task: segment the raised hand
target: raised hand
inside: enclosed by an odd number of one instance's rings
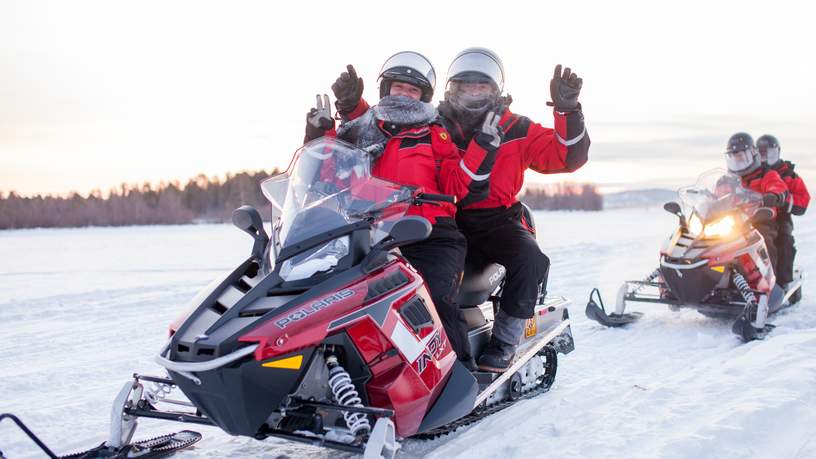
[[[336,108],[343,114],[348,113],[354,110],[360,102],[364,87],[362,78],[358,77],[353,65],[347,65],[347,71],[342,73],[331,87],[336,99]]]
[[[307,115],[307,123],[312,127],[324,131],[331,129],[334,125],[334,121],[331,114],[331,108],[329,96],[325,94],[322,95],[322,99],[319,93],[316,97],[316,106],[309,111]]]
[[[550,83],[550,89],[552,101],[547,103],[547,105],[554,106],[555,110],[561,112],[570,112],[578,109],[578,98],[583,82],[569,67],[563,69],[562,74],[562,67],[559,63],[555,68],[553,77]]]
[[[501,116],[492,111],[488,112],[482,125],[476,136],[476,142],[483,148],[490,150],[496,150],[500,146],[504,134],[501,128],[499,128],[499,123]]]

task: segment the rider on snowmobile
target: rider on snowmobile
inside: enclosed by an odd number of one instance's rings
[[[755,148],[752,137],[748,133],[740,132],[731,136],[727,142],[726,158],[727,170],[740,176],[743,186],[763,194],[763,205],[771,208],[777,216],[780,209],[788,208],[789,202],[789,195],[788,188],[783,180],[776,171],[763,164],[759,151]],[[775,241],[778,233],[776,221],[771,221],[754,222],[754,227],[761,233],[766,243],[766,247],[775,273],[778,273],[778,256]]]
[[[793,235],[793,226],[792,215],[803,215],[809,203],[810,196],[804,181],[794,170],[794,164],[781,158],[781,148],[779,142],[774,136],[766,134],[757,139],[756,145],[763,162],[771,169],[777,172],[788,187],[792,200],[792,207],[781,208],[777,217],[778,233],[775,241],[778,257],[777,283],[785,289],[793,280],[793,264],[796,252],[795,243]]]
[[[457,221],[468,240],[468,255],[478,263],[496,262],[504,266],[507,272],[500,309],[496,316],[490,342],[478,360],[480,369],[502,373],[511,365],[523,334],[525,322],[532,317],[541,284],[545,292],[550,261],[541,249],[516,197],[522,188],[524,173],[528,168],[541,173],[573,172],[586,162],[590,143],[578,98],[583,81],[567,68],[562,72],[559,64],[549,86],[554,107],[554,129],[546,128],[526,117],[512,113],[509,109],[512,98],[503,94],[505,75],[502,62],[494,52],[484,48],[469,48],[459,53],[450,64],[445,98],[438,108],[442,122],[457,147],[458,155],[442,162],[441,179],[445,192],[461,197]]]
[[[436,140],[450,137],[442,127],[431,123],[438,117],[431,101],[436,81],[435,72],[429,60],[420,54],[412,51],[402,51],[388,58],[381,69],[379,77],[380,102],[372,108],[362,99],[363,79],[358,77],[353,66],[349,65],[332,86],[336,99],[335,105],[343,121],[335,132],[328,104],[319,103],[307,116],[306,141],[325,135],[334,135],[370,153],[373,158],[372,175],[405,185],[422,187],[425,193],[442,194],[438,179],[437,164],[441,157],[452,152]],[[401,254],[423,275],[452,347],[461,361],[471,370],[476,369],[467,337],[467,323],[455,300],[464,266],[466,242],[455,221],[456,206],[449,203],[435,203],[431,205],[413,206],[407,214],[423,216],[432,223],[432,233],[422,242],[400,247]]]

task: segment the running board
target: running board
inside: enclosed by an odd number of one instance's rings
[[[545,346],[566,330],[570,325],[570,319],[565,319],[556,328],[532,345],[520,356],[516,360],[507,370],[498,377],[483,391],[478,395],[474,404],[474,410],[491,395],[496,389],[509,380],[514,373],[515,373]]]

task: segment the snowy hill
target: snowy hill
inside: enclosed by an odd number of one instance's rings
[[[603,199],[604,209],[612,209],[634,207],[654,206],[658,205],[662,206],[665,202],[678,200],[678,195],[676,191],[665,189],[644,189],[640,190],[634,190],[611,193],[603,195]]]
[[[560,360],[555,384],[550,392],[518,404],[448,436],[431,441],[407,440],[398,457],[460,458],[611,458],[816,458],[816,301],[806,284],[803,303],[770,319],[778,327],[766,341],[743,344],[731,333],[728,321],[708,319],[691,311],[672,313],[666,307],[634,304],[631,309],[647,313],[641,321],[626,329],[605,329],[584,317],[583,309],[591,287],[600,287],[608,304],[623,279],[640,279],[656,267],[658,246],[677,221],[657,206],[593,212],[536,212],[539,242],[552,260],[550,292],[574,299],[571,313],[577,350]],[[16,413],[59,454],[95,446],[106,438],[111,400],[133,372],[158,373],[160,369],[152,360],[166,339],[167,327],[197,290],[250,254],[250,237],[226,225],[195,226],[142,227],[9,231],[0,234],[0,412]],[[213,458],[345,457],[349,455],[277,440],[258,441],[230,436],[214,428],[194,426],[205,435],[196,448],[177,455],[178,459]],[[8,422],[0,423],[0,448],[10,459],[43,457],[36,447]],[[816,224],[810,216],[797,220],[798,259],[806,273],[816,271]],[[144,419],[135,437],[144,438],[192,426]]]

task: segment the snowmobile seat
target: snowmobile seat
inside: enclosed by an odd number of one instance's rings
[[[477,265],[470,262],[466,262],[463,278],[456,301],[461,307],[465,308],[473,306],[477,306],[488,300],[492,292],[498,287],[505,276],[505,268],[501,265],[494,263],[483,265]]]

